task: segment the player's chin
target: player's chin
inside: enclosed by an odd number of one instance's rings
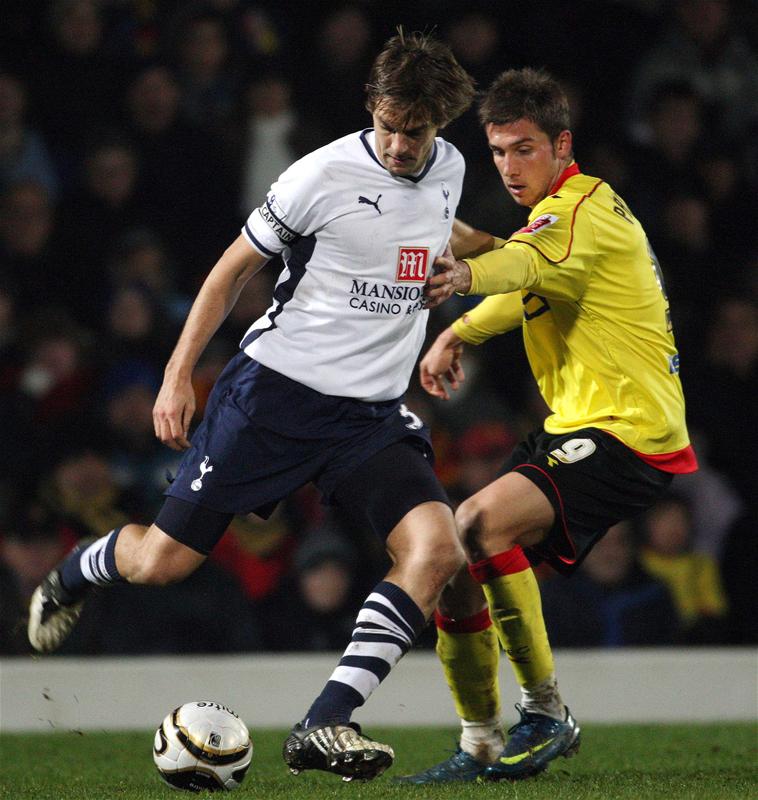
[[[509,193],[516,204],[526,207],[530,207],[529,199],[524,193],[517,194],[513,192],[509,189]]]
[[[415,170],[415,162],[407,161],[398,162],[390,158],[387,163],[387,168],[390,173],[397,176],[406,176],[412,174]]]

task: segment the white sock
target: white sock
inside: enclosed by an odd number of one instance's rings
[[[490,764],[495,761],[504,748],[505,744],[505,739],[499,718],[495,717],[487,720],[477,721],[461,720],[462,730],[460,741],[460,746],[462,750],[483,763]]]
[[[553,673],[547,679],[531,689],[521,688],[522,699],[521,703],[524,710],[546,715],[564,722],[566,715],[565,708],[557,686],[557,681]]]

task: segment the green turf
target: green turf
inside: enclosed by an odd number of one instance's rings
[[[370,729],[371,735],[393,744],[397,755],[393,769],[374,782],[346,784],[333,775],[309,772],[296,777],[288,775],[279,753],[285,732],[259,731],[253,734],[255,749],[251,770],[235,797],[244,798],[307,800],[369,798],[500,798],[560,800],[684,799],[745,800],[758,797],[757,755],[758,731],[748,723],[709,725],[611,726],[585,725],[582,749],[576,759],[555,761],[548,772],[532,780],[515,784],[426,786],[421,787],[393,785],[391,777],[423,768],[442,758],[454,745],[454,729]],[[70,733],[0,735],[0,799],[16,800],[169,800],[183,795],[161,784],[151,759],[152,733]]]

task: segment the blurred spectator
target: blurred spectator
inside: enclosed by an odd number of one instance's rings
[[[758,122],[758,58],[745,37],[736,11],[737,5],[729,0],[677,0],[669,25],[650,52],[641,60],[633,82],[628,116],[633,137],[644,142],[649,132],[641,122],[652,97],[662,84],[680,80],[690,81],[712,109],[710,121],[717,139],[736,139],[747,136]]]
[[[727,535],[722,553],[721,568],[725,590],[728,598],[729,613],[726,622],[729,642],[742,645],[758,645],[758,616],[756,610],[755,574],[758,569],[758,537],[755,532],[758,525],[758,516],[754,508],[735,521]]]
[[[8,73],[0,72],[0,193],[11,184],[24,181],[29,181],[44,186],[51,198],[55,196],[59,187],[58,177],[46,144],[40,133],[28,126],[26,116],[27,96],[26,87],[19,79]]]
[[[457,480],[449,492],[454,500],[462,501],[471,496],[496,479],[501,467],[519,441],[515,433],[501,420],[475,422],[461,434],[455,442],[454,448],[457,458]]]
[[[264,201],[272,184],[298,156],[290,143],[290,138],[296,126],[296,117],[291,102],[291,91],[287,82],[275,75],[258,79],[249,85],[246,94],[246,104],[248,111],[247,133],[243,161],[243,182],[240,212],[247,215]]]
[[[712,297],[710,290],[713,285],[712,268],[716,245],[710,218],[710,209],[703,195],[689,194],[672,194],[659,208],[658,234],[651,234],[651,243],[664,275],[666,295],[672,300],[671,316],[678,347],[686,352],[692,349],[693,340],[697,341],[702,332],[702,319],[707,313]]]
[[[182,89],[181,105],[185,118],[198,127],[215,134],[221,133],[233,110],[238,89],[238,77],[234,68],[229,33],[223,15],[208,8],[190,14],[182,23],[177,42],[177,71]]]
[[[109,285],[112,291],[119,287],[135,285],[144,287],[155,300],[160,309],[161,315],[172,325],[183,324],[191,306],[191,297],[177,291],[175,284],[174,267],[166,248],[160,239],[147,228],[137,228],[129,231],[113,242],[108,262]]]
[[[171,329],[166,319],[160,315],[159,308],[152,294],[145,288],[137,284],[117,286],[110,299],[106,314],[106,325],[107,341],[101,353],[101,359],[108,359],[112,365],[125,360],[136,360],[152,366],[155,371],[161,374],[175,337],[175,331]]]
[[[211,558],[237,576],[246,594],[252,601],[259,602],[276,590],[289,567],[295,540],[294,527],[290,502],[279,505],[268,519],[263,519],[253,514],[234,518],[224,536],[214,550]]]
[[[7,391],[13,384],[22,359],[20,345],[19,324],[16,292],[12,284],[0,279],[0,393]]]
[[[131,82],[127,97],[127,109],[129,130],[138,150],[141,167],[141,189],[145,213],[152,227],[164,240],[181,265],[181,271],[176,275],[180,290],[195,293],[200,278],[238,231],[227,169],[218,140],[190,125],[180,115],[181,90],[172,71],[162,65],[150,65],[139,71]]]
[[[293,105],[291,84],[280,73],[264,72],[256,75],[247,84],[242,101],[244,118],[240,121],[239,130],[245,138],[233,145],[239,154],[236,158],[240,165],[239,169],[242,182],[240,198],[240,212],[245,219],[250,212],[264,201],[272,184],[286,168],[298,158],[324,144],[328,141],[315,122],[305,119],[298,109]]]
[[[108,531],[127,522],[135,506],[133,500],[120,490],[116,483],[106,457],[93,448],[81,446],[72,449],[43,477],[38,486],[35,500],[56,523],[74,532],[77,539],[96,535],[103,530]]]
[[[48,192],[41,184],[26,181],[10,185],[0,198],[0,260],[4,277],[13,283],[17,291],[20,311],[27,312],[48,297],[54,300],[63,300],[68,283],[66,273],[59,269],[54,243],[55,211]]]
[[[317,28],[306,67],[299,76],[297,107],[305,110],[306,116],[317,120],[328,141],[371,125],[371,119],[365,108],[364,84],[368,78],[371,64],[372,29],[365,8],[359,3],[345,5],[323,17],[316,17]]]
[[[689,506],[682,498],[671,495],[645,514],[642,523],[644,538],[640,561],[646,570],[668,586],[676,605],[683,627],[685,642],[701,644],[723,642],[725,638],[724,617],[728,609],[716,560],[706,554],[694,551],[692,523]]]
[[[87,333],[72,323],[70,317],[59,309],[47,308],[25,321],[21,341],[21,358],[15,369],[9,370],[0,397],[6,434],[7,456],[2,462],[8,466],[7,478],[19,482],[32,476],[49,461],[50,453],[66,445],[74,438],[85,436],[91,424],[89,412],[95,373],[89,359],[89,343]]]
[[[758,252],[758,228],[744,224],[745,217],[751,215],[758,217],[758,201],[750,181],[750,167],[746,158],[742,158],[739,150],[726,153],[721,145],[711,141],[698,161],[698,168],[710,207],[711,230],[717,232],[719,253],[713,257],[723,266],[715,276],[711,270],[713,287],[721,293],[729,291],[734,285],[743,282],[744,266],[750,256]],[[752,168],[758,170],[758,162]]]
[[[617,192],[623,197],[628,198],[632,206],[631,211],[637,215],[638,211],[634,206],[632,186],[632,174],[627,155],[620,143],[605,139],[587,147],[582,147],[581,167],[588,174],[601,176]]]
[[[33,95],[35,107],[39,110],[44,133],[48,136],[63,179],[67,183],[77,168],[83,145],[92,132],[102,129],[113,117],[120,86],[119,79],[120,75],[103,51],[104,29],[103,5],[95,0],[57,0],[49,5],[49,40],[41,51],[40,62],[35,69]]]
[[[106,452],[114,480],[120,489],[129,492],[145,517],[154,518],[163,503],[162,494],[167,485],[167,473],[174,474],[182,455],[164,447],[155,436],[152,410],[160,383],[160,373],[143,362],[126,360],[117,364],[104,376],[102,448]]]
[[[150,586],[114,586],[106,592],[95,593],[88,601],[76,628],[58,652],[68,655],[92,654],[109,655],[212,654],[261,650],[261,642],[256,617],[234,578],[209,560],[184,581],[164,587]]]
[[[676,493],[686,499],[690,510],[693,532],[692,543],[693,549],[717,560],[721,559],[725,539],[736,521],[744,514],[745,504],[729,480],[722,474],[713,468],[708,460],[706,443],[702,439],[702,434],[697,432],[693,438],[695,450],[698,454],[699,470],[694,473],[676,475]]]
[[[479,122],[476,110],[473,106],[445,130],[444,136],[460,150],[466,161],[466,179],[457,215],[471,224],[500,236],[507,236],[520,227],[525,216],[516,204],[503,202],[505,189],[497,172],[493,169],[485,135]],[[499,72],[506,68],[521,66],[524,62],[513,37],[507,42],[507,57],[503,56],[504,45],[499,18],[484,3],[484,7],[467,7],[455,14],[447,27],[446,38],[460,62],[476,80],[478,89],[484,89]]]
[[[649,122],[649,134],[644,143],[631,151],[631,163],[636,179],[630,187],[628,201],[647,231],[656,248],[659,234],[671,233],[671,220],[660,213],[661,199],[666,200],[684,195],[700,197],[704,192],[704,186],[696,168],[704,127],[702,100],[688,81],[663,83],[657,87],[646,110],[646,117]]]
[[[343,649],[345,641],[349,640],[355,623],[355,614],[359,604],[356,600],[356,571],[357,555],[351,543],[330,526],[309,531],[295,552],[291,575],[275,598],[267,604],[271,611],[262,616],[276,623],[267,625],[266,647],[273,650],[302,650],[319,651]]]
[[[137,192],[139,168],[136,152],[129,142],[117,135],[112,135],[86,148],[83,159],[81,181],[75,194],[60,207],[60,259],[71,281],[67,294],[68,301],[82,321],[92,317],[93,310],[103,310],[103,276],[112,242],[147,220],[141,198]]]
[[[475,80],[479,88],[483,89],[490,84],[503,68],[500,22],[497,15],[474,8],[466,10],[451,21],[445,33],[445,38],[459,62]],[[509,48],[508,60],[510,67],[515,67],[520,61]]]
[[[758,304],[746,295],[723,297],[717,304],[707,332],[704,359],[691,364],[684,378],[690,424],[705,441],[707,458],[712,466],[730,479],[746,505],[755,509],[758,496],[758,482],[751,462],[758,446],[754,415],[755,398],[758,394]]]
[[[612,527],[595,546],[577,572],[568,580],[561,577],[551,577],[541,584],[543,608],[549,638],[553,647],[612,647],[674,644],[678,641],[679,627],[677,612],[666,585],[646,573],[637,561],[631,523],[623,522]]]

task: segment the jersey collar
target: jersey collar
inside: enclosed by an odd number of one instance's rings
[[[580,168],[576,162],[572,162],[569,166],[565,168],[554,185],[549,189],[548,195],[555,194],[568,179],[580,173]]]
[[[435,141],[430,155],[424,167],[420,173],[416,175],[409,175],[405,176],[399,175],[393,177],[403,178],[415,183],[421,181],[428,173],[435,161],[437,156],[437,146]],[[373,128],[367,128],[361,132],[360,137],[364,147],[373,160],[386,171],[389,172],[377,157],[373,147],[368,140],[368,134],[373,133]]]

